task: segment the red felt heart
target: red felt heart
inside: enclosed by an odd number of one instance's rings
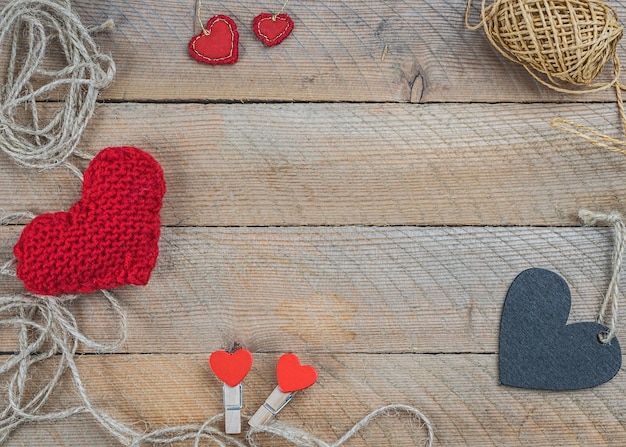
[[[267,13],[261,13],[253,19],[253,30],[256,36],[268,47],[279,44],[290,35],[294,27],[294,21],[286,14],[282,13],[275,16],[275,15]]]
[[[228,385],[234,387],[243,381],[245,377],[250,370],[253,362],[252,354],[247,349],[240,349],[231,354],[225,351],[216,351],[212,353],[209,359],[209,363],[212,370],[219,379]]]
[[[17,259],[17,275],[24,283],[27,290],[42,295],[57,295],[67,293],[86,293],[128,284],[145,285],[156,263],[160,230],[160,210],[165,189],[163,172],[157,161],[148,154],[134,147],[111,147],[103,150],[94,158],[85,172],[81,199],[73,205],[69,211],[39,215],[25,227],[14,249],[14,254]]]
[[[223,15],[216,15],[208,21],[204,30],[199,34],[193,37],[189,43],[189,54],[197,61],[213,65],[224,64],[232,64],[238,61],[238,43],[239,37],[235,23],[230,17]]]
[[[276,373],[279,387],[282,392],[288,393],[302,390],[309,387],[315,383],[317,379],[317,372],[314,367],[307,365],[301,365],[298,357],[294,354],[289,353],[281,356],[278,361]]]

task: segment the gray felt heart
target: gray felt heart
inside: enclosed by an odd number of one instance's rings
[[[616,337],[608,345],[599,342],[598,335],[608,328],[595,322],[586,322],[567,324],[571,305],[571,297],[569,287],[561,276],[548,270],[533,268],[521,272],[510,286],[503,308],[500,327],[499,358],[500,382],[504,385],[523,388],[550,390],[570,390],[594,387],[608,381],[616,375],[621,366],[621,349]]]

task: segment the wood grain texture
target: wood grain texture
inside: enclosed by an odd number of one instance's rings
[[[245,383],[244,414],[251,415],[276,385],[274,369],[280,353],[294,351],[320,371],[319,383],[302,393],[280,414],[280,420],[332,442],[367,413],[388,403],[409,403],[424,412],[434,423],[437,446],[625,446],[626,386],[623,371],[608,383],[590,390],[556,394],[498,386],[497,355],[500,312],[509,283],[526,267],[545,267],[562,274],[572,289],[571,322],[594,320],[610,278],[611,230],[580,227],[575,214],[581,208],[603,211],[626,209],[625,158],[553,129],[548,120],[558,114],[620,138],[619,123],[612,90],[582,97],[558,94],[534,82],[523,68],[503,59],[489,44],[483,32],[464,28],[465,0],[289,2],[287,10],[297,24],[292,36],[279,46],[265,49],[249,29],[254,15],[281,7],[276,0],[204,1],[203,17],[225,13],[236,19],[241,35],[240,61],[232,67],[210,67],[191,60],[186,43],[199,29],[192,0],[130,1],[73,0],[71,5],[89,27],[112,17],[116,30],[95,37],[104,52],[112,54],[118,69],[114,84],[105,91],[79,147],[92,154],[107,146],[136,145],[153,154],[163,166],[168,184],[162,216],[164,225],[158,264],[147,287],[124,287],[115,292],[128,316],[128,340],[116,355],[98,355],[82,350],[77,362],[95,406],[140,430],[175,424],[199,423],[222,410],[222,387],[206,365],[210,352],[240,343],[255,353],[255,364]],[[80,182],[66,170],[39,172],[19,169],[4,154],[0,158],[0,210],[40,213],[65,210],[80,196]],[[86,414],[60,422],[20,427],[6,446],[119,446]],[[115,339],[116,322],[101,297],[93,293],[68,304],[85,334],[102,341]],[[345,446],[417,446],[425,433],[405,422],[380,419]],[[0,227],[0,260],[8,260],[22,226]],[[52,410],[77,404],[68,376],[49,402]],[[13,329],[0,329],[0,364],[16,346]],[[23,291],[20,281],[3,278],[0,294]],[[30,376],[35,381],[46,379],[46,367]],[[626,18],[626,2],[610,2]],[[287,446],[274,439],[263,439],[263,445]],[[57,106],[51,94],[48,110]]]
[[[612,105],[596,104],[556,105],[471,105],[325,104],[222,105],[109,104],[100,106],[81,147],[93,153],[109,145],[135,145],[152,153],[164,166],[168,188],[162,215],[165,225],[202,226],[349,225],[577,225],[576,213],[581,207],[605,211],[625,208],[626,186],[623,180],[626,158],[594,146],[550,126],[549,119],[556,115],[579,120],[603,132],[619,136],[617,113]],[[64,170],[47,173],[18,169],[5,157],[0,157],[0,190],[13,192],[0,195],[0,208],[10,211],[27,209],[39,213],[66,209],[79,197],[80,183]]]
[[[229,349],[235,341],[256,352],[306,351],[310,352],[353,353],[453,353],[457,352],[496,353],[500,314],[508,286],[523,269],[539,266],[559,272],[572,287],[573,305],[570,321],[594,321],[610,278],[611,232],[606,228],[501,228],[479,227],[427,228],[403,227],[288,227],[284,228],[177,228],[164,230],[158,265],[147,287],[125,287],[116,292],[129,318],[129,338],[123,350],[132,353],[192,353],[205,350]],[[71,306],[84,332],[98,339],[112,339],[116,323],[104,302],[95,295],[79,299]],[[9,259],[10,241],[16,239],[16,232],[4,232],[1,259]],[[13,349],[14,338],[6,336],[0,341],[3,350]],[[4,290],[21,290],[18,280],[8,289],[5,282]]]
[[[227,14],[235,20],[240,32],[240,56],[237,65],[212,67],[196,62],[187,53],[188,40],[200,31],[192,0],[167,0],[155,2],[131,2],[120,0],[101,2],[80,0],[72,2],[75,10],[87,25],[96,25],[112,17],[116,25],[115,30],[96,37],[102,50],[112,55],[118,66],[117,82],[102,94],[104,99],[130,101],[178,101],[182,100],[203,101],[266,101],[493,102],[561,101],[569,97],[551,91],[535,82],[522,67],[506,60],[491,47],[483,31],[468,31],[464,25],[465,0],[448,0],[366,2],[355,0],[325,2],[309,1],[290,2],[287,11],[295,21],[294,33],[282,45],[267,49],[253,35],[251,28],[253,17],[263,11],[276,11],[281,3],[274,0],[213,1],[204,2],[203,21],[215,14]],[[614,92],[608,91],[584,98],[588,100],[614,100]],[[626,8],[622,2],[612,2],[621,17],[626,16]]]
[[[370,411],[391,403],[402,403],[416,407],[430,417],[436,434],[435,445],[443,447],[464,446],[519,446],[550,447],[556,444],[568,446],[622,446],[626,441],[626,429],[623,420],[626,409],[626,383],[622,371],[612,381],[597,388],[570,393],[540,392],[503,387],[498,384],[497,359],[496,355],[425,355],[301,354],[302,361],[316,366],[319,373],[318,383],[298,395],[277,417],[281,422],[303,429],[327,442],[333,442]],[[208,370],[206,353],[182,355],[109,355],[80,357],[78,365],[94,405],[139,430],[182,424],[197,424],[222,411],[221,384]],[[80,445],[117,446],[91,418],[82,416],[53,424],[37,424],[20,428],[5,445],[10,447],[53,444],[60,447]],[[380,418],[345,445],[353,447],[417,446],[425,433],[405,418]],[[253,368],[244,382],[244,415],[250,416],[264,401],[276,384],[274,368],[279,354],[256,354]],[[77,402],[72,397],[68,381],[54,395],[50,408],[66,408]],[[291,445],[274,438],[260,437],[261,445],[281,447]]]

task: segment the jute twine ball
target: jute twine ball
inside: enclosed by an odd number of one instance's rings
[[[470,25],[468,18],[471,4],[469,0],[466,13],[466,22],[469,29],[476,29],[482,26],[488,38],[496,49],[510,60],[520,63],[542,84],[559,91],[580,93],[604,89],[618,82],[620,68],[616,53],[616,47],[623,34],[623,28],[618,22],[616,10],[601,1],[589,0],[496,0],[489,5],[483,0],[481,12],[481,22],[477,25]],[[593,83],[609,61],[613,62],[613,80],[600,84]],[[586,88],[581,90],[563,88],[568,84]]]

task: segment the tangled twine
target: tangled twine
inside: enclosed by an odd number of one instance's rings
[[[624,29],[619,23],[616,10],[600,0],[496,0],[490,4],[483,0],[481,6],[481,21],[473,26],[469,18],[472,0],[468,0],[465,19],[467,28],[473,30],[483,28],[489,41],[507,59],[520,64],[541,84],[557,92],[579,94],[601,91],[615,86],[618,109],[623,131],[626,136],[626,117],[622,97],[622,89],[626,88],[619,80],[621,67],[616,51]],[[626,141],[614,138],[572,121],[561,118],[553,118],[550,123],[555,127],[571,133],[609,150],[626,154]],[[612,78],[605,82],[593,82],[610,62],[613,66]]]
[[[19,351],[9,357],[0,368],[0,377],[9,376],[6,383],[7,395],[6,407],[0,414],[0,444],[4,442],[14,430],[27,423],[60,421],[77,414],[89,414],[105,429],[124,446],[139,447],[145,444],[171,444],[193,439],[195,447],[199,446],[201,440],[207,439],[221,447],[247,447],[244,443],[224,433],[213,425],[223,419],[224,415],[220,413],[202,424],[167,427],[145,433],[134,430],[93,405],[79,372],[75,357],[79,344],[98,353],[110,353],[120,348],[126,340],[126,314],[110,291],[101,290],[118,319],[118,339],[111,344],[100,343],[86,336],[79,330],[75,317],[65,304],[76,299],[76,295],[51,298],[32,294],[0,297],[0,327],[14,327],[18,332]],[[68,369],[81,405],[56,411],[46,411],[45,406]],[[32,380],[34,368],[56,358],[56,365],[43,384],[37,384]],[[3,275],[15,276],[8,262],[0,270]]]
[[[76,299],[75,295],[51,298],[30,294],[0,297],[0,327],[14,327],[18,332],[19,351],[8,358],[0,368],[0,376],[9,376],[7,382],[7,403],[0,415],[0,443],[4,442],[14,430],[27,423],[59,421],[77,414],[89,414],[104,428],[124,446],[139,447],[144,444],[169,444],[194,439],[194,446],[198,447],[201,440],[208,439],[220,446],[247,447],[243,443],[227,435],[212,425],[224,418],[222,413],[201,424],[161,428],[145,434],[134,430],[93,405],[81,378],[75,359],[79,344],[98,353],[115,352],[126,341],[126,315],[111,292],[101,290],[119,321],[118,339],[111,344],[103,344],[89,338],[80,331],[74,316],[66,307],[66,303]],[[46,411],[45,406],[62,378],[68,369],[81,405],[57,411]],[[56,358],[56,365],[43,385],[36,385],[32,379],[34,368]],[[14,276],[9,264],[0,269],[1,274]]]
[[[22,166],[38,168],[51,168],[64,163],[76,150],[80,139],[94,111],[99,90],[109,85],[114,78],[115,66],[111,57],[99,52],[91,34],[95,32],[113,28],[113,21],[108,21],[98,27],[87,29],[72,11],[68,0],[13,0],[0,12],[0,49],[8,47],[10,57],[3,86],[0,92],[0,148]],[[38,102],[46,101],[54,91],[66,92],[64,99],[58,105],[58,109],[48,121],[41,119],[46,112],[38,109]],[[59,46],[67,65],[57,69],[46,67],[46,58],[51,46]]]
[[[119,318],[119,339],[110,345],[103,344],[90,339],[80,332],[74,317],[64,304],[75,299],[74,295],[53,299],[25,293],[20,295],[0,297],[0,327],[12,327],[17,331],[19,351],[8,358],[0,368],[0,376],[9,376],[7,382],[7,399],[6,406],[0,414],[0,443],[5,441],[11,433],[21,425],[31,422],[57,421],[79,413],[91,413],[103,426],[111,425],[109,416],[93,408],[78,372],[75,357],[79,342],[87,348],[100,352],[112,352],[124,344],[126,333],[126,316],[111,292],[101,291]],[[46,411],[45,406],[63,375],[69,369],[83,405],[58,411]],[[56,359],[56,364],[47,380],[38,386],[32,379],[34,369],[49,359]],[[6,264],[0,272],[4,275],[14,275]]]

